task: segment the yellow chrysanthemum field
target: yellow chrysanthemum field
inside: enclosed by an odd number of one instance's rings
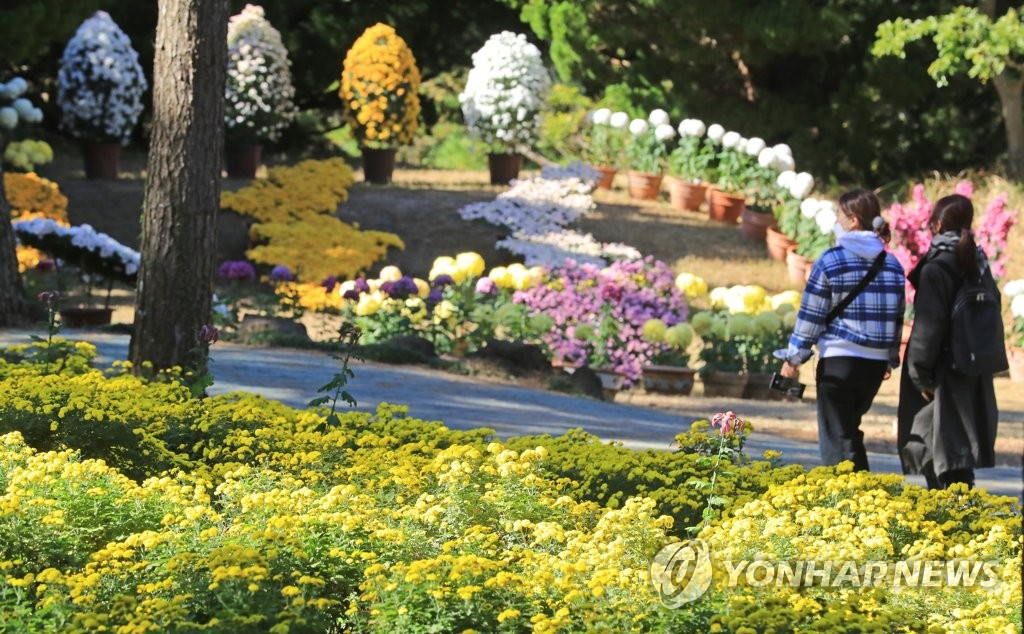
[[[149,382],[126,373],[124,364],[102,371],[89,367],[95,351],[88,343],[70,347],[60,373],[51,375],[47,343],[8,348],[0,358],[0,622],[13,631],[420,632],[832,631],[839,626],[859,632],[1019,632],[1021,519],[1018,501],[957,488],[939,492],[904,486],[900,476],[852,473],[847,466],[810,470],[777,464],[777,454],[755,459],[736,454],[726,459],[716,491],[727,503],[699,534],[716,560],[981,560],[998,562],[991,587],[781,587],[731,582],[718,568],[704,597],[673,610],[651,582],[651,560],[662,547],[692,537],[685,527],[700,524],[706,493],[691,484],[710,477],[709,450],[720,442],[705,422],[678,436],[678,452],[630,451],[577,431],[558,438],[539,436],[496,441],[489,430],[458,431],[407,417],[404,407],[382,404],[375,413],[347,412],[331,424],[323,411],[300,411],[245,393],[198,400],[174,380]],[[736,448],[751,430],[747,425],[725,439]]]

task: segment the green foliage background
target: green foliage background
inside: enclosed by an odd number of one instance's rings
[[[942,0],[772,0],[719,0],[712,2],[673,0],[406,0],[390,3],[311,0],[265,0],[262,4],[290,50],[299,108],[320,113],[318,117],[302,119],[315,129],[329,128],[341,105],[329,86],[337,79],[344,53],[365,28],[379,21],[393,25],[412,48],[427,85],[434,77],[463,77],[473,54],[490,34],[506,29],[529,33],[546,54],[557,77],[581,92],[581,102],[594,101],[638,114],[661,106],[676,120],[690,116],[792,146],[800,166],[822,178],[878,186],[933,171],[956,172],[968,167],[997,167],[1006,146],[995,91],[967,77],[951,77],[948,86],[939,89],[926,72],[935,48],[925,43],[907,50],[906,59],[871,56],[877,24],[898,17],[915,18],[947,12],[961,3]],[[63,2],[52,0],[7,0],[0,9],[0,76],[20,72],[32,80],[34,92],[52,94],[60,52],[80,21],[99,8],[107,10],[132,39],[144,68],[151,69],[157,3],[126,0]],[[425,129],[457,115],[451,96],[442,90],[424,101]],[[551,131],[555,137],[569,133],[575,124],[562,113]],[[547,139],[537,149],[557,159],[566,150]],[[58,125],[51,99],[47,100],[47,127]],[[293,134],[287,141],[299,146],[304,137]],[[245,5],[244,0],[231,2],[233,13]],[[436,83],[453,91],[450,80]]]

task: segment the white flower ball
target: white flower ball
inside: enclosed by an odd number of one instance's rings
[[[769,168],[774,166],[777,157],[775,151],[771,148],[765,147],[757,155],[758,164],[762,167]]]
[[[815,221],[819,229],[823,233],[827,233],[831,232],[838,219],[836,214],[830,203],[828,206],[821,204],[815,217]]]
[[[814,218],[817,214],[818,210],[818,199],[811,197],[803,200],[800,205],[800,212],[803,217],[810,219]]]
[[[1003,294],[1008,297],[1015,297],[1024,294],[1024,279],[1016,279],[1007,282],[1004,287]]]
[[[725,133],[724,127],[717,123],[711,125],[707,130],[707,136],[715,143],[721,143]]]
[[[612,127],[618,129],[624,128],[629,124],[630,120],[628,113],[620,111],[613,113],[610,117],[609,122]]]
[[[814,185],[814,180],[812,175],[806,172],[801,172],[796,175],[790,189],[790,193],[794,198],[803,199],[807,197],[813,189]]]
[[[766,148],[766,143],[761,137],[754,137],[749,139],[745,147],[745,151],[751,156],[759,156],[762,151]]]
[[[0,128],[11,129],[15,128],[18,122],[18,113],[13,107],[2,107],[0,110]]]
[[[600,108],[592,113],[591,122],[597,125],[607,125],[612,115],[610,109],[606,108]]]
[[[648,122],[642,119],[633,119],[629,125],[629,132],[635,136],[641,135],[649,129]]]
[[[775,169],[779,171],[784,171],[795,170],[795,162],[792,157],[784,154],[778,154],[778,151],[772,148],[776,154]]]
[[[11,105],[18,113],[21,118],[29,119],[34,108],[31,102],[25,98],[17,98]]]
[[[773,146],[774,151],[775,149],[776,154],[788,156],[792,158],[792,152],[791,147],[784,143],[780,143]]]
[[[652,111],[649,115],[648,120],[651,125],[656,127],[665,124],[669,124],[670,121],[668,113],[664,110],[659,108]]]
[[[737,132],[733,131],[729,131],[724,134],[722,138],[722,143],[723,147],[728,148],[736,148],[742,136]]]
[[[1024,318],[1024,294],[1019,294],[1014,296],[1011,305],[1011,313],[1016,318]]]
[[[16,77],[7,83],[6,90],[8,99],[15,99],[21,96],[27,91],[28,85],[27,81],[21,77]]]
[[[796,176],[795,172],[791,170],[787,170],[780,173],[776,180],[776,184],[783,189],[789,190]]]
[[[655,135],[657,139],[663,142],[672,139],[675,135],[675,130],[669,123],[664,123],[656,126],[655,131]]]

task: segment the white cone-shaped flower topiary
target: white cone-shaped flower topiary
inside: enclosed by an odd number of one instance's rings
[[[465,90],[459,97],[464,117],[470,132],[498,151],[514,150],[517,145],[531,143],[537,135],[541,113],[551,82],[538,48],[527,41],[525,35],[505,31],[491,36],[481,49],[472,55],[473,67],[470,72]]]
[[[105,11],[100,11],[83,22],[65,48],[58,74],[57,101],[62,113],[61,126],[76,138],[89,141],[127,141],[143,109],[142,97],[148,86],[136,53],[129,39]]]
[[[265,17],[263,7],[247,4],[242,11],[230,19],[228,27],[228,62],[225,89],[225,114],[226,138],[229,143],[258,143],[275,140],[295,116],[294,95],[290,62],[280,34]]]

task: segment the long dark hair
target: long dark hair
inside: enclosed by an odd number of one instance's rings
[[[956,248],[957,259],[961,270],[966,275],[977,276],[978,270],[977,246],[971,231],[974,213],[973,203],[966,196],[954,194],[939,199],[934,206],[929,222],[933,232],[958,232],[961,236]]]
[[[891,240],[891,231],[889,225],[881,215],[881,207],[879,199],[873,191],[861,188],[849,191],[841,195],[839,199],[839,208],[841,212],[858,220],[861,229],[874,231],[885,244]]]

